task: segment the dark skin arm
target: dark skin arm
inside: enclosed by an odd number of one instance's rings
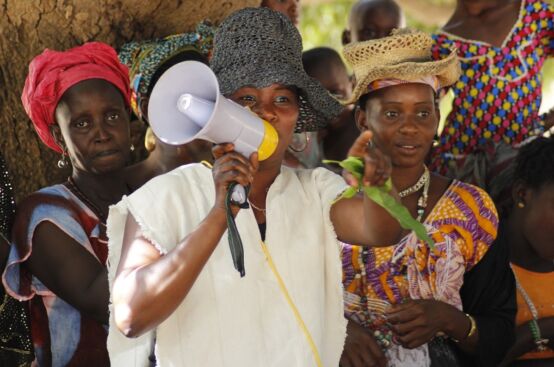
[[[90,253],[72,238],[52,223],[44,221],[38,225],[33,236],[33,250],[26,264],[31,273],[35,276],[54,293],[77,309],[104,324],[108,324],[108,308],[109,292],[106,268]]]
[[[432,300],[410,300],[401,304],[393,305],[387,313],[387,317],[390,323],[393,324],[393,329],[402,345],[407,348],[415,348],[428,342],[439,332],[443,332],[448,336],[459,341],[459,347],[467,353],[472,353],[476,348],[479,337],[478,329],[470,338],[466,338],[470,330],[471,324],[469,319],[465,314],[449,304],[440,301]]]
[[[155,327],[169,316],[178,306],[186,296],[227,228],[225,213],[225,199],[228,185],[234,181],[244,186],[251,184],[258,169],[257,155],[253,154],[249,160],[233,150],[233,144],[221,144],[213,148],[215,161],[212,171],[216,189],[215,205],[201,224],[170,252],[162,257],[151,243],[144,237],[134,219],[129,217],[126,226],[122,254],[113,289],[113,297],[115,321],[119,329],[127,336],[137,336]],[[335,228],[342,238],[357,240],[361,244],[388,243],[398,236],[398,223],[375,204],[361,198],[336,203],[331,213],[332,220],[339,217],[340,223],[334,222]],[[366,153],[365,160],[370,163],[366,170],[366,184],[379,184],[385,180],[390,171],[385,170],[382,158],[377,162],[383,166],[378,166],[373,157]],[[366,133],[359,140],[352,153],[364,156],[367,143],[371,137],[371,133]],[[369,211],[370,215],[364,220],[364,211]],[[377,236],[369,232],[373,230],[378,231]],[[355,236],[347,237],[351,232],[355,232]],[[374,174],[376,170],[383,171],[378,175]],[[236,206],[234,213],[239,212]],[[153,304],[152,299],[158,300]]]
[[[347,335],[343,352],[340,361],[340,367],[385,367],[387,364],[386,356],[370,331],[359,325],[355,322],[351,320],[348,320],[347,329]]]
[[[399,222],[389,215],[387,211],[371,200],[364,193],[350,199],[342,199],[331,207],[331,219],[339,240],[348,243],[353,243],[363,246],[384,246],[399,242],[402,232]],[[383,185],[390,176],[392,169],[390,161],[378,148],[367,148],[373,136],[372,132],[364,131],[357,139],[349,151],[348,156],[362,157],[365,164],[364,168],[363,185],[368,186],[374,185],[378,186]],[[350,173],[344,173],[345,180],[351,185],[357,186],[357,181]],[[391,194],[398,200],[400,200],[394,188]]]
[[[527,353],[536,349],[536,346],[528,323],[525,323],[516,327],[516,340],[514,344],[507,354],[501,366],[506,366],[508,365],[519,357]],[[537,320],[541,333],[541,337],[545,339],[549,339],[548,347],[554,349],[554,317],[548,317]]]
[[[159,253],[148,240],[143,237],[140,229],[132,215],[128,217],[125,228],[124,247],[116,280],[114,284],[113,295],[115,322],[122,333],[129,337],[136,337],[155,327],[169,316],[178,306],[186,296],[215,248],[226,229],[226,222],[225,211],[221,208],[213,208],[202,223],[174,249],[164,256]],[[158,302],[151,302],[154,298]]]
[[[233,181],[245,186],[251,183],[258,166],[257,155],[253,154],[249,160],[233,151],[233,144],[224,144],[214,147],[213,152],[216,159],[212,171],[216,188],[216,198],[214,206],[201,223],[172,250],[162,256],[144,236],[134,218],[130,214],[126,223],[122,254],[112,292],[115,321],[121,332],[130,337],[136,337],[159,325],[175,310],[187,295],[227,228],[225,205],[225,199],[228,185]],[[236,215],[238,207],[233,210]]]

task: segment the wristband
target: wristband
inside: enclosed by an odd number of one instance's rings
[[[454,342],[458,343],[461,341],[467,340],[473,336],[477,331],[477,324],[474,318],[470,315],[466,313],[465,315],[467,316],[470,321],[470,328],[467,334],[463,339],[459,340],[457,340],[453,338],[451,338]]]

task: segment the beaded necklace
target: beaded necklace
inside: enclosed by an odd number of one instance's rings
[[[417,220],[420,221],[422,220],[424,212],[427,206],[428,194],[430,183],[430,173],[428,168],[424,164],[424,171],[416,183],[406,189],[399,192],[398,194],[400,198],[403,198],[417,192],[423,188],[422,194],[419,198],[417,204]]]
[[[403,198],[414,193],[418,191],[429,181],[430,175],[428,168],[424,165],[424,171],[423,173],[415,184],[399,192],[398,194],[400,198]]]
[[[378,299],[370,298],[366,296],[367,286],[367,278],[366,267],[368,260],[369,250],[364,247],[359,251],[358,258],[358,262],[360,270],[355,276],[360,282],[361,289],[363,294],[360,299],[360,304],[371,314],[380,315],[384,315],[386,309],[390,304],[389,302]],[[398,342],[392,330],[392,325],[383,317],[370,317],[370,319],[362,325],[370,329],[377,342],[382,348],[387,349],[392,346],[393,343],[398,344]]]
[[[107,217],[101,209],[81,191],[74,181],[72,177],[69,177],[66,184],[66,187],[82,201],[97,217],[102,225],[106,226],[106,221]]]
[[[427,206],[428,198],[428,193],[430,185],[430,175],[429,171],[425,165],[425,170],[423,175],[425,176],[424,180],[425,182],[424,183],[422,195],[418,198],[417,207],[417,214],[418,212],[417,220],[421,222],[422,218],[423,220],[423,215]]]
[[[516,286],[526,303],[533,318],[529,324],[534,341],[537,347],[537,351],[541,352],[547,350],[548,350],[547,344],[549,343],[549,339],[545,338],[542,338],[539,326],[538,325],[538,312],[535,306],[530,297],[521,284],[512,268],[513,273],[516,281]]]
[[[427,167],[424,165],[424,171],[422,175],[414,185],[400,192],[399,195],[402,198],[417,192],[423,188],[421,195],[418,199],[417,206],[417,220],[421,221],[428,202],[428,193],[430,185],[430,173]],[[385,319],[381,320],[372,320],[371,324],[373,331],[373,335],[380,346],[386,349],[390,347],[393,343],[398,344],[393,332],[392,327]],[[360,272],[355,275],[361,282],[362,291],[365,293],[367,286],[366,282],[367,278],[366,267],[368,259],[369,250],[365,247],[358,253],[358,261]],[[371,299],[364,295],[360,301],[367,310],[373,310],[384,315],[385,309],[390,303],[379,299]]]

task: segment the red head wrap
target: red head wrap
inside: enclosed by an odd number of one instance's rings
[[[62,153],[62,149],[56,143],[49,128],[55,123],[54,115],[56,107],[64,92],[74,85],[84,80],[93,79],[102,79],[111,83],[120,90],[127,105],[129,105],[130,93],[128,68],[120,63],[115,50],[108,45],[100,42],[92,42],[61,52],[47,49],[33,59],[29,65],[29,71],[22,94],[22,103],[40,138],[47,146],[56,151]]]

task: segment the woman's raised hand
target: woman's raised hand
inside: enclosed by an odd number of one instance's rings
[[[231,143],[217,144],[211,149],[215,160],[212,170],[212,174],[214,179],[216,194],[215,206],[225,209],[225,201],[229,185],[234,181],[245,187],[252,183],[259,166],[257,153],[252,153],[249,160],[240,153],[234,151],[234,145]],[[236,205],[233,209],[234,215],[240,209]]]
[[[392,171],[391,159],[383,153],[373,142],[373,133],[366,130],[360,134],[351,147],[347,156],[351,156],[363,158],[364,162],[364,173],[362,185],[366,186],[381,186],[387,181],[390,176]],[[343,176],[348,184],[357,187],[359,184],[358,180],[351,174],[343,170]]]

